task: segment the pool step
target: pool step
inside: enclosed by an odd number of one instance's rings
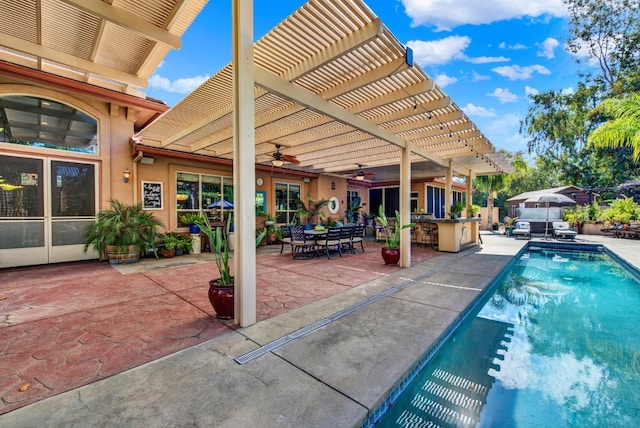
[[[421,387],[421,391],[411,398],[411,410],[405,410],[396,421],[399,425],[407,427],[437,427],[444,426],[467,427],[475,427],[480,419],[480,413],[485,402],[488,391],[486,387],[443,370],[437,368]]]

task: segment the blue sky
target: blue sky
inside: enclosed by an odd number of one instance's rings
[[[524,117],[530,104],[529,94],[550,90],[572,91],[578,81],[578,73],[587,69],[575,63],[575,58],[563,49],[570,30],[566,10],[561,0],[370,0],[365,2],[400,41],[413,48],[416,61],[466,113],[497,148],[526,151],[526,140],[518,134],[520,120]],[[211,0],[183,36],[181,50],[171,52],[149,80],[147,95],[160,99],[172,106],[231,60],[230,22],[232,2]],[[255,38],[259,38],[305,3],[301,0],[254,0],[254,14]]]

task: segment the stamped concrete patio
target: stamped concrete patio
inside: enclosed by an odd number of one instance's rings
[[[0,397],[0,414],[113,375],[227,333],[238,327],[232,323],[217,320],[207,297],[208,282],[217,272],[211,253],[164,259],[144,259],[135,264],[112,266],[104,262],[93,261],[0,270]],[[257,261],[257,320],[261,321],[343,292],[364,283],[400,271],[399,267],[384,266],[379,253],[380,243],[366,242],[366,251],[339,257],[337,253],[329,260],[325,256],[307,260],[293,260],[289,251],[280,254],[280,245],[259,247]],[[413,248],[412,263],[417,264],[441,254],[429,249]]]

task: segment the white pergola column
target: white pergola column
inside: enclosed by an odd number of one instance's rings
[[[453,199],[452,183],[453,173],[452,162],[453,161],[449,160],[449,164],[447,168],[446,174],[445,189],[445,204],[444,208],[445,218],[449,215]]]
[[[232,0],[232,49],[233,71],[233,148],[234,216],[235,237],[236,241],[234,256],[235,298],[235,322],[242,328],[256,323],[256,256],[255,233],[255,176],[254,81],[253,48],[253,0]]]
[[[475,176],[475,175],[472,170],[469,170],[466,179],[466,216],[469,217],[470,215],[470,211],[472,203],[472,182]]]
[[[408,143],[402,150],[400,169],[400,218],[396,220],[402,225],[410,223],[411,212],[410,211],[411,189],[411,152],[409,145]],[[400,250],[401,257],[399,266],[407,268],[411,266],[411,244],[410,229],[407,228],[401,231]]]

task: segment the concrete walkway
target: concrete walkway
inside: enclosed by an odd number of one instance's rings
[[[395,385],[425,352],[479,295],[527,242],[498,235],[484,234],[482,247],[455,254],[443,254],[406,269],[377,278],[332,296],[262,321],[251,327],[234,331],[155,361],[13,411],[0,416],[0,426],[40,427],[133,426],[300,427],[356,427],[361,425]],[[359,305],[384,292],[389,294],[243,365],[237,364],[234,359],[295,331],[331,316],[353,305]],[[600,242],[637,267],[640,263],[637,248],[640,242],[613,238],[579,236],[579,242]]]

